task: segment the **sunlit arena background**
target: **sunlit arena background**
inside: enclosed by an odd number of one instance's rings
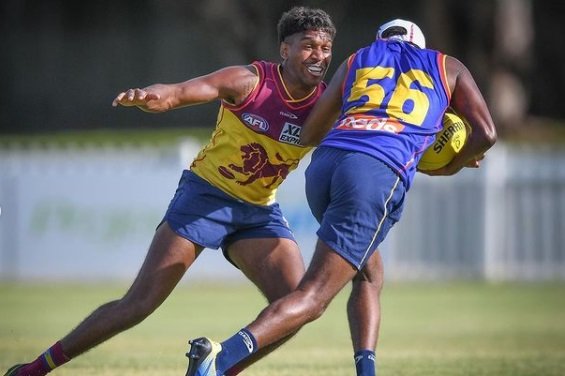
[[[51,345],[100,304],[123,294],[143,261],[147,247],[185,168],[214,129],[218,102],[155,115],[132,109],[110,107],[115,95],[126,88],[181,81],[230,65],[246,64],[256,59],[279,60],[276,24],[282,12],[297,4],[324,8],[332,17],[338,30],[328,80],[343,58],[372,41],[379,24],[397,16],[417,22],[425,33],[428,46],[458,58],[470,68],[486,98],[499,132],[499,140],[478,170],[465,171],[453,177],[416,176],[402,219],[381,247],[385,263],[382,333],[377,352],[380,375],[565,375],[565,112],[561,92],[565,84],[565,51],[561,46],[565,3],[559,1],[508,0],[320,1],[100,1],[96,2],[2,0],[0,6],[0,188],[0,373],[17,361],[29,360]],[[167,302],[145,322],[54,372],[66,375],[178,375],[185,372],[186,339],[203,334],[224,338],[253,318],[265,304],[259,294],[218,251],[206,250]],[[354,371],[346,320],[344,291],[320,320],[303,330],[293,341],[248,371],[248,375],[350,375]],[[308,209],[304,195],[305,158],[279,190],[278,198],[308,263],[315,244],[317,226]]]

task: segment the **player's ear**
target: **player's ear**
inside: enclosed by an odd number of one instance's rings
[[[283,41],[280,45],[280,55],[283,60],[286,60],[288,57],[288,53],[289,47],[288,43],[287,43]]]

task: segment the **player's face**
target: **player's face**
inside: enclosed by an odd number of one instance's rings
[[[308,31],[297,33],[286,38],[281,45],[281,55],[284,60],[283,65],[284,72],[287,77],[302,85],[314,87],[322,81],[330,64],[332,56],[332,38],[327,32],[316,30],[308,30]]]

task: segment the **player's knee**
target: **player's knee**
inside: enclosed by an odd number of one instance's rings
[[[308,294],[304,294],[303,298],[304,315],[307,319],[308,322],[314,321],[322,316],[330,302],[322,298],[318,295],[314,293],[310,293]]]
[[[322,316],[326,310],[326,309],[328,305],[326,302],[322,302],[318,301],[315,305],[313,305],[309,315],[310,319],[309,321],[312,321],[316,320]]]
[[[383,287],[384,281],[384,269],[382,264],[382,260],[379,254],[374,254],[369,260],[368,264],[354,277],[352,282],[354,288],[365,285],[377,293],[380,293]]]

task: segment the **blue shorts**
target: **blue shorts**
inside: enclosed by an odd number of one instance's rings
[[[306,171],[306,194],[311,211],[320,224],[317,234],[320,239],[358,269],[362,269],[366,262],[385,238],[388,232],[400,218],[402,212],[405,194],[405,187],[400,177],[385,163],[367,154],[328,147],[320,147],[313,153],[311,162]]]
[[[235,198],[225,193],[190,171],[184,170],[178,187],[165,215],[164,219],[177,234],[197,244],[208,248],[217,249],[221,247],[224,251],[230,244],[239,239],[258,238],[286,238],[296,241],[277,203],[267,206],[254,205]]]

